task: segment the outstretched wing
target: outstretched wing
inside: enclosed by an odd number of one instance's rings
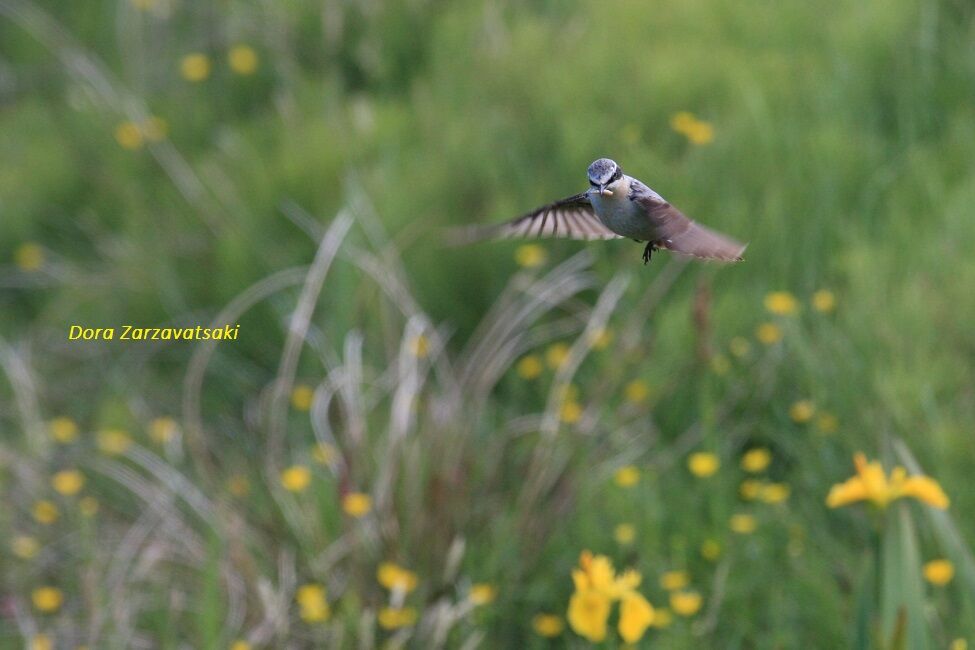
[[[468,229],[451,239],[459,243],[494,237],[506,239],[519,238],[556,237],[581,240],[608,239],[621,237],[608,229],[598,218],[588,198],[588,194],[584,192],[541,207],[531,212],[505,223],[490,226]]]
[[[699,258],[726,261],[741,261],[746,245],[694,222],[673,206],[654,193],[653,195],[636,196],[632,199],[640,204],[646,212],[655,234],[657,246],[679,253],[694,256]]]

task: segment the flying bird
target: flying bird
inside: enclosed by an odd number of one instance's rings
[[[489,234],[503,238],[534,237],[557,237],[583,240],[625,238],[647,243],[643,253],[644,264],[648,263],[654,251],[661,249],[705,259],[728,261],[741,261],[746,245],[694,222],[642,182],[625,174],[616,161],[601,157],[588,167],[589,190],[541,207],[506,223],[490,227]]]

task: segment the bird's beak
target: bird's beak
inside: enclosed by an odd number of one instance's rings
[[[613,192],[605,187],[605,185],[600,185],[599,188],[599,195],[612,196]]]

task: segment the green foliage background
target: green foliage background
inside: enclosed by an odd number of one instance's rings
[[[375,283],[365,280],[349,244],[401,262],[400,278],[447,341],[442,359],[455,358],[518,269],[509,243],[450,248],[441,243],[444,226],[500,221],[585,187],[585,167],[607,155],[697,219],[749,242],[746,262],[733,267],[689,266],[649,314],[638,346],[593,353],[574,380],[594,425],[586,434],[559,432],[560,481],[531,511],[517,505],[536,434],[511,434],[513,420],[545,410],[551,374],[530,383],[510,371],[494,389],[476,421],[454,431],[464,445],[451,498],[433,499],[442,449],[420,442],[402,459],[407,478],[384,515],[401,531],[341,561],[340,579],[313,568],[315,556],[346,527],[335,498],[339,480],[316,475],[316,501],[303,504],[311,535],[290,531],[268,484],[231,509],[261,532],[240,542],[253,557],[243,580],[252,605],[260,577],[275,577],[281,551],[294,552],[299,580],[326,583],[347,645],[359,634],[358,617],[383,603],[373,579],[375,562],[392,557],[417,570],[424,585],[411,602],[421,610],[464,584],[436,579],[455,534],[467,539],[462,575],[498,585],[498,600],[471,615],[444,643],[453,648],[482,630],[484,648],[577,643],[571,632],[547,642],[530,630],[534,612],[564,612],[577,555],[586,547],[641,570],[650,601],[666,603],[655,577],[666,568],[687,568],[706,598],[700,618],[648,634],[648,647],[840,647],[852,638],[855,583],[873,530],[864,510],[828,511],[823,502],[830,485],[850,475],[853,450],[892,461],[890,441],[903,440],[952,498],[951,513],[966,540],[973,540],[975,422],[975,12],[968,2],[920,0],[746,3],[717,0],[651,3],[628,0],[585,1],[191,2],[181,0],[76,2],[0,0],[0,333],[8,381],[0,383],[3,538],[31,529],[30,508],[52,470],[81,466],[102,506],[95,529],[38,530],[49,551],[35,564],[4,557],[0,598],[13,602],[55,577],[67,595],[65,610],[36,626],[74,640],[102,601],[87,575],[99,547],[119,539],[139,516],[140,506],[104,474],[94,449],[65,450],[31,442],[29,414],[72,417],[86,433],[117,426],[140,438],[150,417],[179,414],[191,346],[78,345],[65,342],[67,326],[205,324],[245,288],[283,269],[311,264],[322,230],[344,209],[380,224],[390,240],[380,246],[368,226],[355,225],[329,276],[312,322],[316,341],[300,360],[299,377],[316,386],[352,329],[362,333],[367,367],[394,362],[403,326]],[[257,486],[276,482],[263,468],[267,427],[254,413],[274,379],[298,290],[288,288],[241,318],[241,339],[215,355],[203,400],[206,442],[169,461],[212,498],[226,476],[243,472]],[[134,626],[153,647],[224,647],[247,634],[255,607],[230,630],[218,567],[233,562],[229,528],[193,522],[204,538],[205,561],[138,583],[149,600]],[[617,271],[633,267],[625,293],[610,322],[616,332],[668,264],[663,253],[643,269],[637,243],[592,243],[594,283],[577,298],[589,306]],[[738,498],[740,453],[757,444],[773,449],[771,476],[793,488],[788,504],[759,510],[760,530],[743,540],[726,531],[730,514],[754,507]],[[971,591],[958,582],[926,593],[932,645],[975,636]],[[782,319],[785,341],[769,350],[753,340],[768,291],[788,290],[805,303],[798,317]],[[356,482],[367,493],[382,465],[389,403],[378,400]],[[117,125],[150,115],[168,123],[167,139],[129,151],[114,141]],[[339,644],[335,630],[305,625],[295,616],[269,647]],[[839,432],[826,436],[789,420],[788,408],[801,398],[838,417]],[[723,355],[736,335],[752,339],[753,355],[719,376],[700,357],[701,344]],[[690,111],[715,126],[714,142],[696,147],[668,126],[677,111]],[[682,457],[697,448],[719,453],[723,469],[707,482],[689,475]],[[286,455],[298,463],[313,434],[308,419],[291,413]],[[651,405],[635,416],[626,410],[621,387],[636,378],[652,386]],[[252,46],[260,59],[254,75],[234,75],[225,57],[238,42]],[[191,84],[180,75],[180,59],[193,51],[212,57],[210,78]],[[26,241],[42,245],[45,262],[40,271],[18,270],[13,258]],[[610,477],[624,463],[645,469],[638,488],[620,491]],[[824,287],[837,295],[836,314],[816,314],[807,297]],[[918,518],[923,559],[950,552]],[[27,635],[21,617],[0,612],[4,644]],[[637,523],[637,542],[620,549],[610,533],[621,520]],[[691,309],[706,289],[710,328],[695,328]],[[549,268],[584,246],[551,242]],[[727,551],[715,565],[696,549],[712,537]],[[15,358],[29,367],[30,400],[25,400]],[[553,311],[551,320],[575,313],[571,305]],[[421,417],[420,440],[436,425]]]

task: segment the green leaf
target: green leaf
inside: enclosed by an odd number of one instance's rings
[[[894,648],[908,647],[914,650],[924,650],[930,646],[924,618],[924,592],[920,569],[921,561],[911,514],[907,502],[897,502],[888,509],[883,542],[881,606],[881,636],[885,646]]]

